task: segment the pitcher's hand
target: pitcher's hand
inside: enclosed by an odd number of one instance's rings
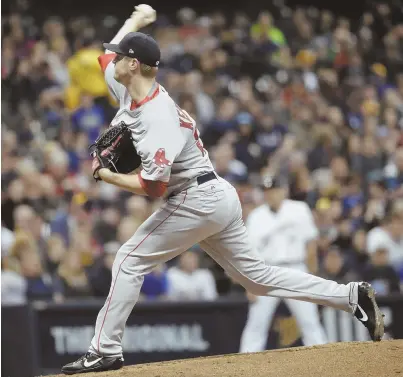
[[[152,23],[156,20],[157,15],[155,10],[150,6],[146,4],[139,4],[141,5],[135,6],[135,11],[132,13],[131,18],[136,26],[136,29],[140,29]]]

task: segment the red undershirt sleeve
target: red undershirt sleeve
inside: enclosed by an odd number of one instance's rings
[[[153,198],[157,198],[163,196],[165,192],[167,187],[167,183],[166,182],[158,181],[147,180],[143,179],[140,173],[138,173],[138,175],[141,186],[148,196],[152,197]]]
[[[105,72],[106,69],[108,65],[116,56],[116,54],[115,53],[111,53],[109,54],[104,54],[98,57],[98,61],[103,72]]]

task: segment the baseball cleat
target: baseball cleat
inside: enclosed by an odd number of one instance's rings
[[[383,316],[375,300],[375,290],[369,283],[363,282],[358,284],[358,301],[356,309],[354,313],[355,317],[367,328],[373,341],[380,341],[384,334],[384,323]]]
[[[123,367],[124,363],[123,357],[103,357],[90,352],[88,352],[77,360],[62,367],[61,371],[65,374],[70,375],[82,373],[95,372],[102,371],[115,370],[119,369]]]

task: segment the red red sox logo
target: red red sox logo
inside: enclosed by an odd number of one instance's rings
[[[162,168],[167,167],[165,166],[170,166],[173,164],[166,158],[165,153],[165,149],[163,148],[159,148],[155,154],[153,159],[153,163]]]

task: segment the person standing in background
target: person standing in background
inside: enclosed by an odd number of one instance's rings
[[[316,240],[319,234],[318,230],[315,225],[311,211],[306,203],[287,199],[288,193],[287,183],[280,177],[270,177],[265,177],[262,187],[264,191],[265,203],[253,210],[247,220],[246,225],[254,248],[263,254],[266,264],[291,268],[313,273],[317,272]],[[251,352],[257,352],[265,350],[267,338],[274,315],[280,299],[276,297],[255,296],[247,293],[250,302],[248,317],[241,339],[240,348],[240,353]],[[307,302],[284,299],[291,312],[295,316],[301,332],[304,346],[327,343],[326,335],[320,321],[317,305]]]

